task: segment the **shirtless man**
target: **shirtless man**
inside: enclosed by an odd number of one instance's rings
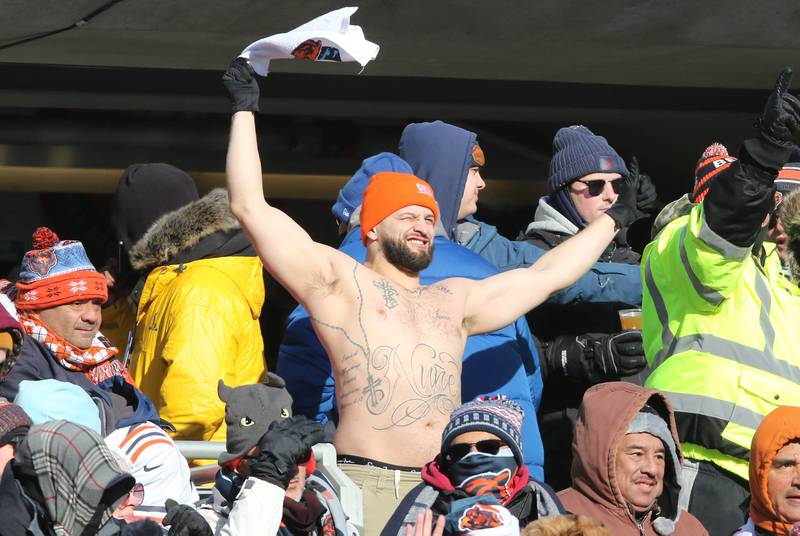
[[[267,270],[306,308],[333,367],[339,414],[335,443],[337,452],[397,466],[419,467],[436,455],[451,411],[460,405],[461,356],[467,336],[500,329],[545,300],[548,295],[573,283],[590,268],[619,229],[630,224],[634,217],[635,187],[621,194],[617,203],[578,235],[552,250],[529,268],[513,270],[479,281],[457,278],[447,279],[431,286],[420,286],[418,273],[430,262],[438,210],[430,185],[410,174],[381,173],[374,176],[364,195],[361,214],[362,238],[368,251],[364,265],[330,247],[315,242],[297,223],[265,201],[253,110],[257,111],[259,89],[250,66],[241,58],[234,61],[222,80],[231,95],[233,113],[226,169],[232,211],[251,239]],[[377,533],[382,526],[367,527],[367,534]],[[365,492],[365,513],[370,505]]]

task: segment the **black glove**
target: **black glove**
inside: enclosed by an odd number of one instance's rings
[[[628,228],[632,224],[639,219],[639,213],[637,209],[637,195],[639,187],[639,176],[631,174],[623,180],[622,188],[614,205],[607,210],[606,214],[610,216],[615,222],[615,228],[620,229]]]
[[[259,99],[260,91],[253,68],[245,58],[237,57],[230,65],[228,69],[222,77],[222,82],[229,94],[233,113],[240,111],[251,111],[255,112],[259,111]]]
[[[763,137],[775,144],[787,147],[793,145],[793,139],[800,130],[800,101],[788,92],[792,77],[792,70],[789,66],[782,70],[777,79],[774,90],[768,99],[763,112],[757,123]]]
[[[617,380],[621,377],[636,374],[647,365],[643,349],[641,331],[632,330],[614,334],[585,334],[577,336],[561,336],[547,346],[546,351],[548,374],[560,375],[576,383],[593,385],[604,381]]]
[[[294,416],[287,419],[273,422],[268,430],[259,442],[259,453],[257,457],[251,464],[251,476],[258,478],[286,489],[295,472],[296,465],[307,460],[311,452],[311,447],[322,440],[324,435],[322,426],[318,422],[310,420],[303,416]]]
[[[657,192],[653,181],[649,175],[640,172],[638,159],[634,155],[628,167],[630,175],[638,178],[638,186],[636,194],[636,205],[641,219],[654,212],[658,206]]]
[[[213,532],[207,521],[191,506],[179,504],[175,500],[167,499],[165,503],[167,513],[162,522],[163,525],[170,527],[168,536],[213,536]]]

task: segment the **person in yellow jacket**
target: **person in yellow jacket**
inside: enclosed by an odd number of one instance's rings
[[[130,371],[141,390],[153,400],[161,417],[174,425],[174,439],[224,441],[226,436],[224,417],[225,405],[215,396],[219,379],[232,386],[257,383],[265,371],[264,349],[259,320],[265,296],[262,265],[230,210],[226,189],[216,189],[198,200],[191,177],[167,164],[141,164],[129,167],[120,179],[114,200],[117,234],[123,242],[129,244],[128,255],[131,267],[143,275],[144,284],[132,294],[138,298],[135,335],[130,356]],[[150,200],[165,212],[153,210]],[[170,203],[180,207],[170,211]]]
[[[800,290],[784,277],[776,260],[767,260],[762,245],[775,204],[775,178],[778,170],[798,148],[792,143],[793,135],[800,133],[800,102],[787,92],[791,71],[782,73],[764,111],[758,137],[744,141],[739,158],[727,155],[717,143],[704,153],[696,169],[697,181],[690,213],[667,224],[645,250],[642,262],[644,287],[643,312],[643,338],[647,360],[654,370],[644,385],[665,392],[673,406],[686,461],[680,504],[699,519],[712,535],[728,535],[746,520],[748,456],[753,435],[763,417],[779,405],[800,405]]]

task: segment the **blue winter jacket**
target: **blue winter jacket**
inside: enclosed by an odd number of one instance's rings
[[[550,296],[547,303],[563,305],[591,302],[638,304],[642,303],[642,289],[640,268],[638,264],[613,263],[609,262],[597,262],[576,283]],[[496,227],[469,217],[465,220],[473,222],[478,226],[477,231],[465,246],[493,264],[501,271],[530,266],[547,251],[525,241],[511,241],[499,234]]]
[[[542,443],[536,416],[543,388],[538,356],[527,322],[522,316],[514,323],[500,330],[487,334],[468,337],[463,356],[462,381],[462,400],[467,401],[479,395],[503,394],[521,404],[525,412],[522,431],[522,440],[526,464],[535,478],[543,479],[543,458]],[[325,423],[329,417],[336,418],[336,408],[333,373],[326,353],[314,332],[305,309],[298,305],[289,318],[287,328],[279,351],[277,372],[284,379],[293,398],[293,411]],[[437,236],[434,243],[434,255],[432,264],[420,274],[422,284],[427,285],[449,277],[466,277],[480,280],[498,272],[491,264],[458,244]],[[339,249],[360,262],[364,263],[366,252],[360,238],[360,227],[356,227],[347,236]]]

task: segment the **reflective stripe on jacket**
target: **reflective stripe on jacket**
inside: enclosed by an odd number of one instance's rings
[[[693,208],[691,213],[670,223],[645,250],[642,262],[644,288],[643,311],[643,336],[647,360],[654,370],[645,385],[666,392],[674,408],[680,437],[686,458],[709,461],[743,478],[748,479],[748,458],[751,439],[762,418],[778,405],[800,405],[800,290],[783,277],[770,260],[766,270],[747,247],[738,247],[723,239],[706,224],[702,204]]]

